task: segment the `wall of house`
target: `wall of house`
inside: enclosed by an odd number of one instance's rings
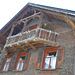
[[[8,72],[10,71],[3,73],[5,72],[0,72],[0,75],[11,75],[9,74],[14,75],[22,75],[20,74],[25,75],[74,75],[75,65],[75,57],[74,59],[75,54],[74,49],[75,51],[75,41],[71,28],[70,29],[69,25],[65,24],[67,23],[60,22],[56,20],[53,20],[46,25],[48,26],[43,26],[43,28],[57,32],[61,35],[58,36],[58,44],[59,42],[61,49],[63,47],[65,51],[64,52],[64,59],[63,64],[61,68],[57,69],[54,71],[46,71],[36,70],[36,64],[38,57],[39,52],[42,50],[44,50],[44,48],[38,48],[37,51],[31,50],[29,51],[31,54],[28,66],[27,70],[20,72],[14,72],[12,71]]]

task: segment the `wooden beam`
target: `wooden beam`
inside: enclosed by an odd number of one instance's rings
[[[67,18],[65,18],[65,22],[71,27],[74,35],[75,37],[75,25],[72,21],[71,19]]]
[[[27,42],[30,47],[34,50],[36,51],[37,50],[33,45],[28,42]]]
[[[43,13],[41,13],[39,19],[38,23],[39,23],[38,27],[41,28],[42,27],[41,23],[42,24]]]
[[[24,23],[24,25],[21,32],[24,32],[26,29],[27,19]]]
[[[42,39],[38,39],[35,41],[39,41],[46,44],[50,44],[57,45],[57,43],[55,42],[44,40]]]
[[[9,36],[11,36],[15,27],[15,25],[13,25],[9,34]]]
[[[26,20],[35,16],[41,13],[42,12],[37,12],[39,13],[36,13],[28,17],[22,19],[16,22],[23,22],[21,21]]]

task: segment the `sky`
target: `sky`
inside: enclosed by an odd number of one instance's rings
[[[0,29],[7,23],[20,11],[28,2],[38,4],[50,6],[60,8],[67,9],[75,11],[75,5],[74,7],[75,3],[75,0],[0,0]]]

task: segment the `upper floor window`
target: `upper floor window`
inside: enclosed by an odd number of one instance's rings
[[[16,68],[17,71],[22,71],[24,66],[25,60],[26,62],[26,57],[27,51],[25,52],[19,52],[17,57]]]
[[[45,55],[44,68],[47,69],[55,69],[56,65],[57,52],[46,52]]]
[[[25,57],[26,56],[23,56],[19,58],[16,70],[21,71],[23,68]]]
[[[64,47],[63,49],[59,49],[59,46],[54,46],[50,47],[47,47],[43,49],[45,50],[40,50],[39,54],[38,55],[37,64],[36,65],[37,69],[46,70],[55,70],[56,68],[60,68],[62,66],[64,55]]]
[[[3,71],[8,71],[9,66],[11,59],[12,58],[7,58],[6,62],[4,66]]]
[[[12,54],[8,54],[10,55],[6,55],[5,58],[3,69],[3,71],[8,71],[12,58]]]

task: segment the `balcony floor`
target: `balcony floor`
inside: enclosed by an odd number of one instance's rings
[[[26,50],[33,49],[34,50],[38,50],[36,49],[42,47],[47,46],[56,45],[56,43],[44,40],[39,38],[34,38],[36,39],[33,39],[29,41],[24,42],[15,44],[5,47],[5,50],[8,52],[16,52]]]

